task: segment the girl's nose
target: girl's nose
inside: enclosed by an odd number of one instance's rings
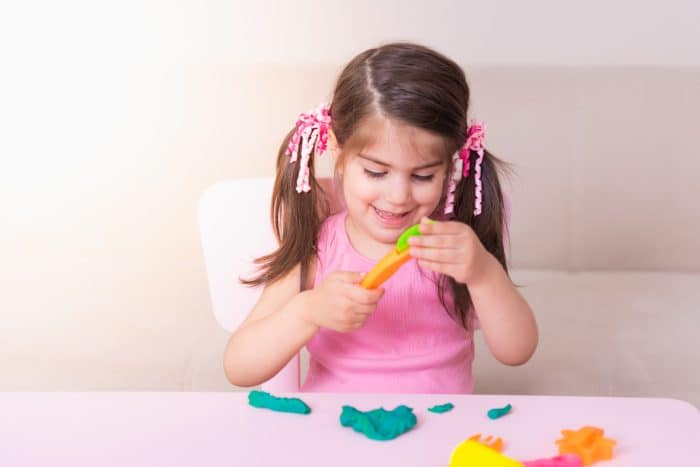
[[[388,192],[384,195],[387,201],[394,205],[399,206],[406,205],[411,198],[411,184],[401,178],[403,177],[396,177],[391,184],[388,185]]]

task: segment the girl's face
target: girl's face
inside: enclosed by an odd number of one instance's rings
[[[364,123],[375,137],[361,149],[346,154],[340,171],[344,198],[348,211],[347,231],[353,245],[361,254],[377,260],[391,249],[402,232],[410,226],[419,222],[422,217],[431,215],[437,206],[443,193],[447,169],[444,138],[427,131],[385,118],[375,117]]]

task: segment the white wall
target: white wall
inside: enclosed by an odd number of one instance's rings
[[[380,1],[368,0],[343,1],[323,0],[271,1],[160,1],[146,0],[129,2],[81,1],[51,2],[23,2],[3,7],[0,32],[6,47],[21,61],[37,54],[41,61],[59,62],[66,59],[74,66],[85,57],[103,63],[161,63],[222,61],[227,62],[287,62],[309,61],[341,63],[358,51],[383,41],[398,39],[417,40],[440,49],[460,62],[476,64],[635,65],[700,66],[700,4],[692,0],[669,0],[664,2],[643,0],[564,2],[556,0],[509,1],[389,0]]]

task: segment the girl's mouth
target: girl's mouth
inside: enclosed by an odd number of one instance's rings
[[[381,222],[389,226],[399,226],[403,224],[411,211],[409,211],[399,213],[381,210],[372,205],[374,211]]]

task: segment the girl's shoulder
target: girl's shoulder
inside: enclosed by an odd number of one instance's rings
[[[333,228],[337,228],[342,222],[345,218],[348,212],[344,210],[339,212],[329,215],[322,223],[321,229]]]
[[[345,229],[345,222],[346,212],[340,212],[329,216],[323,221],[317,238],[315,256],[312,262],[314,271],[309,265],[309,276],[314,279],[314,284],[329,272],[336,269],[340,266],[339,262],[346,256],[348,250]]]
[[[328,216],[321,225],[317,241],[317,251],[320,253],[330,248],[337,248],[344,232],[344,221],[346,214],[345,210]]]

